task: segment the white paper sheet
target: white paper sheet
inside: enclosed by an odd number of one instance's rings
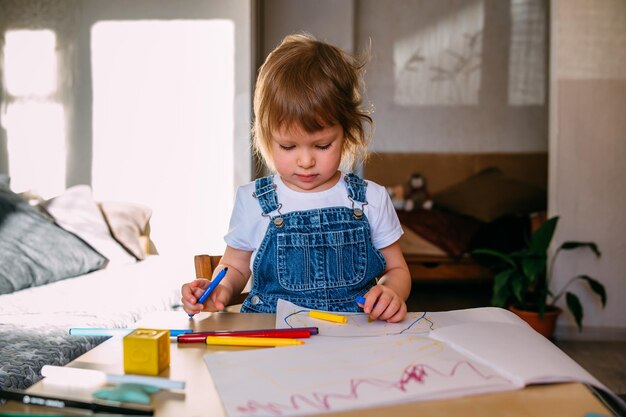
[[[363,408],[397,403],[472,395],[478,393],[517,389],[532,383],[577,381],[593,385],[612,394],[609,390],[559,349],[512,313],[498,308],[483,308],[431,313],[409,313],[403,322],[392,324],[380,321],[369,322],[365,313],[342,313],[349,317],[346,325],[313,319],[307,315],[308,310],[282,300],[278,302],[276,328],[319,326],[319,334],[306,340],[305,345],[204,355],[204,359],[229,417],[250,416],[292,416]]]
[[[528,327],[526,323],[514,314],[504,309],[490,307],[442,312],[409,312],[404,320],[399,323],[388,323],[380,320],[370,321],[366,313],[333,313],[345,316],[349,319],[346,324],[341,324],[313,318],[308,316],[309,309],[301,307],[284,300],[278,300],[275,328],[306,327],[319,327],[319,335],[348,337],[359,336],[372,336],[402,334],[427,334],[436,329],[447,326],[470,322],[499,322],[516,324]]]
[[[486,365],[471,360],[444,343],[420,335],[391,335],[365,338],[345,338],[341,343],[313,344],[291,347],[209,354],[204,357],[228,416],[294,416],[363,408],[388,404],[514,389],[519,387]]]
[[[432,339],[443,341],[471,358],[489,364],[502,374],[523,384],[577,381],[589,384],[608,391],[606,387],[547,339],[528,327],[513,326],[502,323],[494,323],[477,322],[462,324],[439,329],[429,334]]]

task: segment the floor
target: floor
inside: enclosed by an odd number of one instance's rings
[[[582,341],[557,341],[556,345],[590,373],[614,392],[626,399],[626,341],[618,342]],[[407,302],[408,311],[441,311],[486,306],[490,305],[491,284],[482,282],[441,282],[417,283],[413,282],[411,294]]]
[[[575,341],[557,341],[556,345],[590,373],[616,393],[622,396],[626,396],[626,342]]]

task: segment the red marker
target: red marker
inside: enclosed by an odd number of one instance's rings
[[[309,338],[311,334],[311,331],[304,329],[295,329],[254,330],[232,331],[221,331],[205,332],[191,333],[180,335],[177,338],[178,343],[205,343],[207,336],[228,336],[261,337],[284,338]]]

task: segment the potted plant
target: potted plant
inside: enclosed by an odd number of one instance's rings
[[[489,249],[478,249],[471,252],[475,255],[486,255],[499,261],[489,267],[494,271],[494,280],[492,305],[507,308],[526,320],[538,331],[548,338],[552,337],[556,320],[561,311],[555,304],[564,294],[568,309],[574,317],[579,330],[582,330],[583,308],[577,295],[567,290],[575,281],[585,281],[592,291],[599,296],[603,307],[606,305],[606,292],[604,286],[595,279],[587,275],[575,275],[561,289],[554,293],[550,290],[551,276],[555,262],[562,251],[589,248],[598,258],[602,255],[594,242],[567,241],[561,244],[548,264],[548,252],[559,217],[555,216],[547,220],[532,234],[525,247],[510,253],[505,253]],[[537,322],[533,326],[532,319]]]

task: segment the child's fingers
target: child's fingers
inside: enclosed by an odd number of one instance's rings
[[[398,297],[393,297],[390,301],[387,307],[384,311],[384,312],[380,314],[379,319],[387,321],[397,313],[400,309],[401,305],[400,301]]]
[[[373,307],[372,311],[378,315],[376,316],[380,316],[386,311],[393,299],[392,295],[389,294],[385,292],[383,292],[378,298],[374,306]]]
[[[403,300],[399,298],[395,292],[381,285],[375,285],[366,295],[366,301],[363,307],[364,312],[367,313],[372,320],[382,320],[390,322],[398,322],[404,319],[406,315],[406,305]]]
[[[202,304],[197,303],[194,298],[194,302],[189,302],[188,300],[183,297],[181,300],[183,308],[183,310],[189,314],[196,314],[201,312],[203,308]]]
[[[203,307],[202,304],[200,304],[196,303],[195,305],[186,307],[183,307],[184,311],[188,313],[189,314],[193,314],[193,315],[201,313],[203,311]]]
[[[392,323],[396,323],[402,321],[406,317],[407,309],[406,304],[402,303],[399,310],[391,317],[387,320],[387,322]]]
[[[190,284],[187,283],[182,286],[181,291],[181,304],[183,305],[183,309],[188,313],[191,313],[187,310],[195,303],[195,298],[193,297],[191,287],[190,289]]]
[[[196,299],[196,303],[198,301],[204,292],[206,288],[205,288],[198,287],[193,290],[193,297],[197,298]]]
[[[392,300],[391,296],[383,292],[377,299],[373,308],[370,313],[370,318],[375,320],[381,318],[381,317],[387,309],[389,305]]]
[[[208,285],[208,284],[207,280],[197,280],[190,283],[191,295],[191,297],[195,298],[195,303],[199,299]]]
[[[191,282],[184,284],[181,289],[181,302],[183,305],[183,309],[190,314],[196,314],[202,310],[202,305],[197,303],[198,299],[204,290],[208,283],[208,280],[195,280]]]
[[[225,286],[218,285],[209,297],[205,302],[203,311],[215,312],[223,310],[230,299],[230,293]]]
[[[377,303],[378,299],[382,293],[382,288],[378,285],[371,288],[365,296],[366,300],[365,304],[363,305],[363,309],[366,314],[371,314],[374,307]]]

